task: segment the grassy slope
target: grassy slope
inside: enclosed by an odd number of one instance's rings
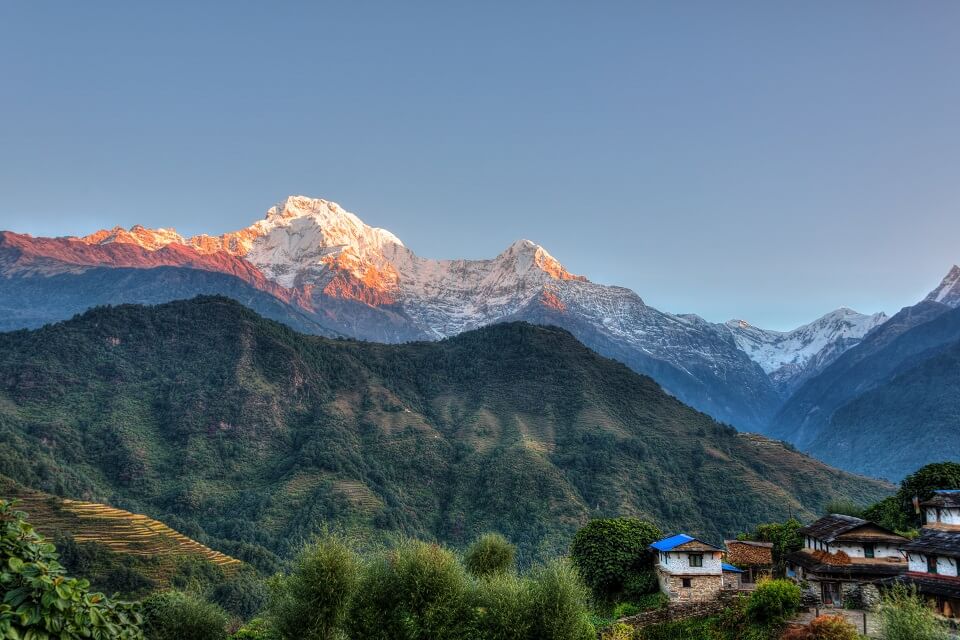
[[[190,559],[206,562],[219,566],[228,573],[242,566],[239,560],[213,550],[181,534],[157,520],[100,504],[61,498],[26,488],[8,478],[0,476],[0,498],[17,500],[17,509],[27,512],[30,523],[50,540],[68,538],[81,545],[96,543],[102,548],[100,554],[105,564],[113,564],[123,560],[136,567],[138,573],[152,580],[161,586],[168,586],[171,577],[180,570],[180,561]]]
[[[159,517],[190,536],[230,549],[237,540],[284,553],[327,524],[376,540],[393,531],[462,545],[480,531],[498,529],[517,541],[526,560],[564,550],[574,529],[592,515],[630,514],[654,519],[666,530],[686,530],[715,539],[790,514],[811,517],[831,499],[848,498],[865,503],[887,494],[891,487],[834,470],[773,442],[737,433],[665,395],[653,381],[586,349],[565,331],[522,324],[496,325],[437,343],[382,345],[302,336],[220,297],[148,307],[96,309],[75,320],[36,331],[0,334],[0,471],[29,485],[70,497],[106,502]]]

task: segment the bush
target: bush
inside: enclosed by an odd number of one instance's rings
[[[35,531],[26,520],[26,514],[13,509],[13,503],[0,499],[0,610],[0,637],[13,639],[57,637],[66,640],[91,636],[106,640],[138,640],[144,638],[139,625],[142,619],[135,604],[111,601],[99,593],[90,593],[88,581],[69,577],[57,559],[56,548]]]
[[[364,568],[349,619],[350,637],[356,640],[398,640],[428,638],[435,640],[454,640],[467,636],[466,629],[473,624],[469,599],[470,582],[465,571],[453,553],[439,546],[416,541],[404,541],[395,549],[375,559]]]
[[[659,593],[659,585],[656,573],[651,570],[644,570],[632,574],[625,579],[623,587],[623,596],[630,601],[637,601],[651,594]]]
[[[255,618],[241,628],[231,636],[231,640],[283,640],[269,620],[262,618]]]
[[[571,548],[571,559],[585,582],[597,598],[604,599],[622,591],[628,578],[651,567],[652,559],[649,549],[650,544],[663,536],[662,532],[654,525],[635,518],[593,519],[576,533]]]
[[[945,640],[950,637],[939,624],[933,612],[917,594],[915,589],[900,585],[896,585],[883,596],[879,611],[882,635],[885,640]]]
[[[859,640],[860,636],[855,626],[847,621],[841,616],[822,615],[809,622],[807,640]]]
[[[768,626],[782,624],[797,612],[801,604],[801,589],[795,584],[786,580],[768,580],[760,583],[752,594],[748,598],[746,606],[746,614],[749,620],[755,624]]]
[[[524,640],[530,637],[532,600],[529,581],[508,573],[495,575],[478,583],[475,598],[476,623],[475,623],[476,637],[486,640]]]
[[[540,640],[592,640],[597,633],[589,621],[587,604],[589,592],[581,580],[576,570],[564,560],[555,560],[544,566],[534,569],[530,576],[530,592],[531,596],[530,615],[532,623],[530,637]]]
[[[331,536],[326,536],[305,547],[298,557],[292,571],[288,575],[275,578],[270,583],[270,614],[281,637],[291,640],[326,640],[336,637],[337,630],[342,626],[359,581],[357,557],[341,539]]]
[[[517,548],[500,535],[495,533],[489,533],[483,535],[470,546],[464,556],[464,564],[468,572],[479,579],[508,572],[513,568]]]
[[[226,628],[228,617],[225,612],[214,604],[203,601],[190,594],[176,591],[169,591],[150,596],[143,602],[144,616],[144,630],[148,640],[219,640],[227,638]]]

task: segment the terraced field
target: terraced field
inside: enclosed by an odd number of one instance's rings
[[[27,512],[29,521],[42,533],[50,539],[66,536],[81,544],[96,543],[117,554],[133,556],[145,560],[149,577],[161,583],[166,583],[182,559],[197,558],[221,567],[226,573],[232,573],[243,564],[237,559],[212,549],[176,531],[163,523],[145,516],[97,503],[70,500],[27,489],[0,475],[0,498],[17,500],[17,509]]]

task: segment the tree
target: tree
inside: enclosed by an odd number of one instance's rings
[[[797,520],[792,518],[782,523],[771,523],[759,525],[754,533],[740,537],[744,539],[773,543],[772,553],[775,575],[783,575],[786,564],[786,558],[789,554],[801,549],[803,545],[803,536],[799,531],[803,525]]]
[[[501,535],[494,533],[489,533],[481,536],[469,547],[464,556],[464,564],[468,572],[475,577],[483,578],[506,573],[513,569],[516,552],[516,548]]]
[[[593,519],[575,534],[570,553],[574,565],[584,581],[596,597],[603,600],[621,592],[628,578],[649,568],[653,562],[649,549],[652,543],[663,537],[662,531],[654,525],[636,518]]]
[[[922,502],[932,497],[935,490],[944,489],[960,489],[960,463],[950,462],[940,462],[926,465],[904,479],[897,494],[897,498],[909,521],[915,525],[919,525],[919,519],[912,506],[912,501],[915,496]]]
[[[27,522],[25,513],[14,510],[11,502],[0,500],[0,606],[0,637],[13,639],[24,638],[68,640],[93,637],[109,640],[138,640],[143,638],[140,615],[136,606],[130,603],[111,601],[102,594],[89,592],[89,581],[69,577],[58,561],[55,546],[49,543]]]
[[[304,548],[301,552],[291,573],[274,579],[271,584],[270,614],[280,635],[290,640],[330,640],[338,636],[358,586],[358,561],[356,555],[342,539],[334,536],[325,536]]]

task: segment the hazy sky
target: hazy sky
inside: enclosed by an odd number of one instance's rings
[[[427,257],[491,257],[522,236],[539,242],[570,269],[600,282],[630,286],[654,306],[720,321],[739,316],[761,326],[787,329],[844,304],[862,311],[895,311],[933,289],[960,253],[960,2],[940,2],[558,2],[172,2],[156,3],[11,0],[0,3],[0,227],[40,235],[78,234],[113,225],[173,226],[183,233],[218,233],[248,225],[286,194],[303,194],[335,200],[371,224],[391,229],[414,251]]]

